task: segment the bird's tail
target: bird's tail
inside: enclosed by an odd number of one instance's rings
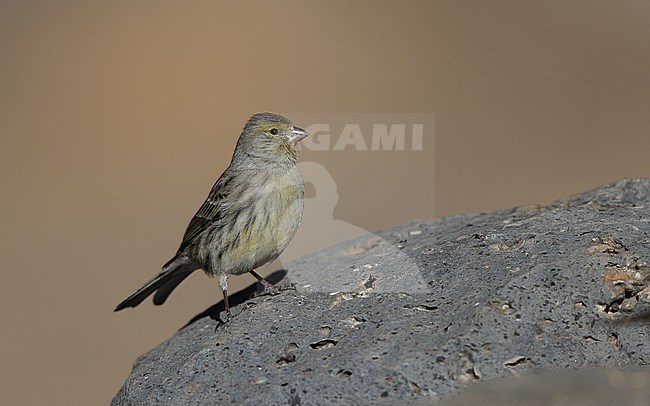
[[[140,288],[117,305],[114,311],[118,311],[128,307],[135,307],[155,291],[154,304],[159,305],[163,303],[176,286],[180,283],[195,270],[200,267],[193,261],[187,257],[179,255],[175,257],[163,266],[162,270]]]

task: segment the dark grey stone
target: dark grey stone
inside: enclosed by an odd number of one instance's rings
[[[222,302],[203,312],[167,341],[136,360],[132,372],[113,400],[113,404],[288,404],[292,405],[428,403],[450,397],[469,385],[502,377],[527,375],[532,371],[557,371],[605,366],[618,368],[646,366],[650,360],[650,179],[625,180],[579,195],[563,199],[547,207],[529,206],[488,213],[455,216],[431,221],[417,221],[345,242],[293,262],[274,276],[285,276],[279,284],[294,283],[295,290],[284,290],[280,295],[249,298],[254,286],[234,297],[234,319],[222,325]]]

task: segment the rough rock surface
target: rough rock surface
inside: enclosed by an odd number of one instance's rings
[[[598,367],[642,367],[650,363],[650,179],[625,180],[559,201],[547,207],[522,207],[495,212],[456,216],[432,221],[416,221],[340,244],[288,264],[282,284],[292,282],[296,290],[284,290],[280,295],[249,298],[252,287],[235,297],[234,319],[222,325],[222,302],[204,311],[167,341],[136,360],[132,372],[113,400],[113,404],[289,404],[293,405],[429,403],[455,395],[472,383],[532,372]]]

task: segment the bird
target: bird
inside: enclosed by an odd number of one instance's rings
[[[153,293],[154,305],[162,305],[173,290],[195,270],[203,269],[208,276],[215,277],[222,292],[227,320],[232,318],[228,298],[228,276],[250,273],[261,282],[266,292],[277,293],[277,289],[254,270],[276,259],[285,249],[297,231],[302,218],[304,203],[304,182],[296,164],[299,150],[298,143],[310,134],[306,131],[294,125],[291,120],[279,114],[264,112],[253,114],[246,123],[236,144],[230,164],[214,184],[205,200],[187,226],[181,243],[174,257],[169,260],[156,275],[116,306],[114,311],[136,306]]]

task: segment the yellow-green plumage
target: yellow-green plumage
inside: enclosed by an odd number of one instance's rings
[[[195,269],[203,268],[208,275],[217,276],[223,293],[228,318],[227,276],[251,272],[259,278],[254,269],[277,258],[290,242],[298,228],[303,213],[304,183],[296,165],[298,153],[296,143],[308,135],[305,131],[295,126],[287,118],[271,113],[259,113],[250,117],[239,138],[230,165],[213,186],[207,198],[188,226],[178,252],[155,277],[117,306],[115,311],[136,306],[155,291],[154,304],[162,304],[173,289]]]

